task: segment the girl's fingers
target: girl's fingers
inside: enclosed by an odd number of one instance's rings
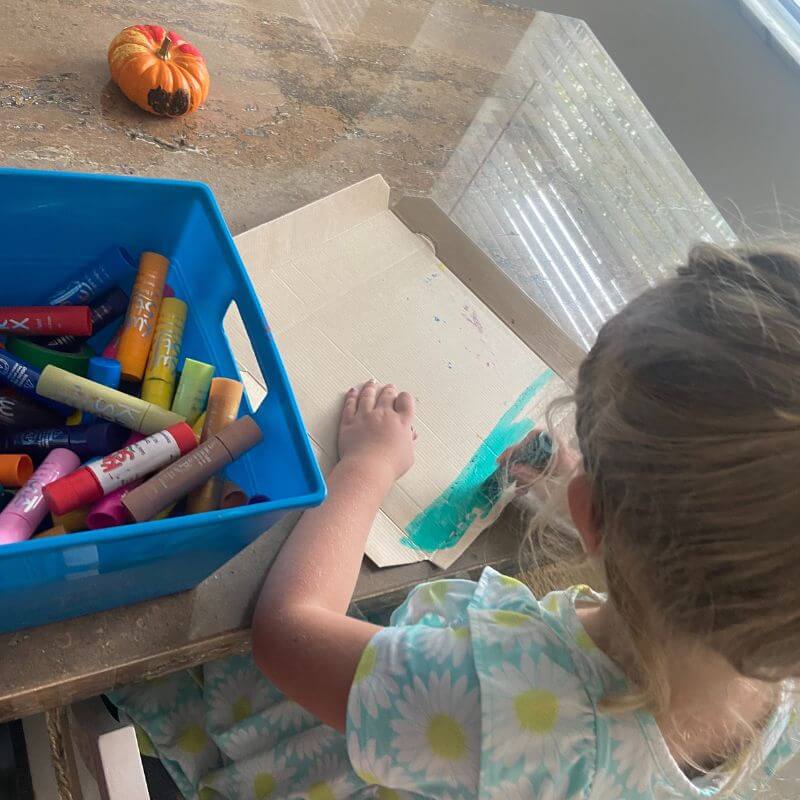
[[[516,464],[510,466],[508,470],[509,477],[521,486],[530,486],[540,477],[542,473],[531,467],[523,464]]]
[[[506,448],[497,458],[497,464],[504,464],[512,454],[516,447],[516,445]]]
[[[392,384],[386,384],[381,390],[377,397],[376,406],[391,409],[394,407],[394,403],[398,393],[396,387]]]
[[[352,387],[346,392],[342,412],[342,420],[350,420],[356,413],[358,401],[358,390]]]
[[[399,394],[394,401],[394,407],[397,412],[407,419],[411,418],[414,414],[415,402],[413,398],[409,393],[404,391]]]
[[[498,456],[497,461],[498,463],[502,464],[508,461],[518,449],[540,434],[544,430],[541,428],[535,428],[530,432],[524,438],[515,444],[508,447]]]
[[[362,386],[358,400],[358,411],[361,412],[363,411],[368,412],[374,410],[377,390],[375,379],[371,379]]]

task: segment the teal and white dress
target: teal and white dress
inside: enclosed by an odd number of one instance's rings
[[[245,655],[207,664],[200,672],[188,672],[113,692],[112,699],[144,732],[186,798],[205,800],[313,800],[423,798],[499,800],[649,800],[653,798],[699,798],[712,796],[724,776],[712,774],[691,782],[672,758],[652,716],[643,713],[611,718],[596,709],[602,696],[626,688],[625,676],[593,643],[579,622],[575,604],[604,602],[586,586],[552,593],[538,602],[526,586],[487,567],[478,581],[443,580],[418,586],[365,648],[349,694],[346,736],[326,727],[270,685]],[[762,736],[762,772],[768,778],[800,748],[798,710],[788,688]]]

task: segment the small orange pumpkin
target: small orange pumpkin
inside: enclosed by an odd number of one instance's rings
[[[203,57],[198,49],[174,33],[156,25],[135,25],[124,29],[112,40],[108,52],[108,61],[112,78],[127,97],[141,108],[156,115],[176,117],[196,110],[206,98],[210,83],[210,77]]]

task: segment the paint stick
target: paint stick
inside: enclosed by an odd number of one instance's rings
[[[175,385],[176,373],[187,314],[187,304],[175,297],[162,299],[153,341],[142,387],[141,399],[166,409],[170,408]]]
[[[50,408],[57,413],[65,417],[73,413],[73,409],[68,405],[39,395],[36,388],[42,374],[32,365],[20,358],[13,355],[6,350],[0,350],[0,382],[6,383],[21,393]]]
[[[75,407],[148,436],[184,420],[178,415],[120,391],[110,388],[52,366],[47,366],[42,372],[37,385],[38,394],[51,399],[59,399]]]
[[[219,433],[213,436],[126,495],[122,501],[133,519],[138,522],[151,518],[223,469],[236,458],[260,442],[263,438],[260,428],[252,417],[244,416],[227,426]]]
[[[248,504],[248,496],[240,486],[232,481],[224,479],[220,497],[220,508],[225,509],[234,508]]]
[[[68,532],[60,525],[55,525],[50,528],[46,529],[41,532],[34,535],[31,539],[36,539],[45,538],[62,535],[66,534]]]
[[[0,306],[0,330],[18,337],[34,337],[50,335],[71,335],[88,338],[92,333],[91,309],[87,306],[30,306],[20,307]]]
[[[46,515],[48,510],[43,494],[43,487],[76,469],[80,464],[79,458],[67,449],[56,449],[51,452],[25,485],[17,491],[13,499],[0,513],[0,544],[16,543],[28,539],[38,527]]]
[[[52,519],[55,526],[60,526],[65,532],[70,533],[82,531],[86,530],[88,526],[87,523],[88,507],[74,509],[64,514],[56,514],[51,512]]]
[[[125,248],[115,246],[107,249],[96,261],[78,271],[68,282],[52,292],[46,301],[46,305],[84,305],[98,297],[120,281],[125,282],[133,272],[134,264],[132,256]]]
[[[117,356],[122,368],[122,379],[129,381],[141,381],[144,373],[155,332],[155,326],[161,304],[166,276],[169,268],[169,260],[159,254],[151,252],[143,252],[140,258],[138,273],[133,287],[125,321],[120,339]]]
[[[214,366],[190,358],[186,358],[172,405],[172,410],[185,417],[190,425],[194,426],[205,409],[214,372]]]
[[[125,313],[129,300],[128,295],[121,289],[115,288],[98,300],[94,301],[90,306],[91,320],[91,336],[95,335],[103,330]],[[64,351],[68,351],[79,346],[81,342],[80,337],[73,335],[60,335],[40,342],[43,346],[53,349]]]
[[[243,391],[241,382],[226,378],[214,378],[211,383],[206,412],[206,417],[201,436],[200,443],[206,441],[223,430],[237,418]],[[191,493],[187,499],[186,514],[192,514],[219,509],[223,482],[219,477],[213,476],[208,482]]]
[[[63,424],[65,417],[23,396],[17,394],[10,388],[0,388],[0,429],[11,430],[34,428],[54,427]]]
[[[29,480],[33,473],[33,462],[29,455],[24,453],[20,454],[8,454],[0,455],[0,484],[4,487],[13,487],[18,488],[23,486]]]
[[[43,493],[52,513],[65,514],[77,508],[87,507],[109,493],[165,466],[197,446],[196,439],[190,427],[183,421],[138,441],[132,442],[105,456],[44,487]]]

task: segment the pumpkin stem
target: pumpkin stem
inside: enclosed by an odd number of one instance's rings
[[[168,57],[169,49],[172,44],[172,42],[168,35],[165,35],[164,39],[157,53],[157,56],[163,59],[167,59]]]

